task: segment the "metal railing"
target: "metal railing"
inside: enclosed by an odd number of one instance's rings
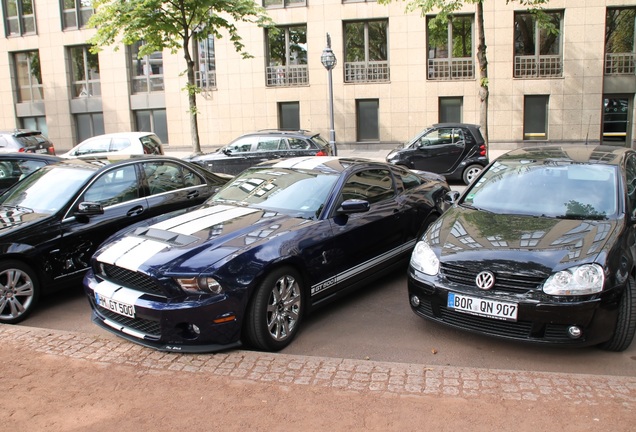
[[[309,84],[308,65],[290,65],[286,66],[280,65],[278,66],[270,66],[266,68],[266,85],[269,87],[304,86]]]
[[[368,62],[346,62],[344,66],[345,72],[345,82],[363,83],[380,82],[388,82],[390,79],[390,70],[388,61],[370,61]]]
[[[474,68],[474,61],[470,58],[453,58],[449,59],[428,59],[428,80],[450,80],[454,79],[463,80],[473,79],[475,75]]]
[[[195,71],[195,85],[200,88],[204,90],[213,89],[217,88],[216,75],[215,71]]]
[[[561,55],[543,55],[539,56],[515,56],[514,61],[514,78],[520,78],[554,77],[561,77],[563,73],[563,61]]]
[[[607,53],[605,57],[605,75],[634,75],[636,72],[636,53]]]

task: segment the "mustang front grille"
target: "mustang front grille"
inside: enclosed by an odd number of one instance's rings
[[[159,338],[161,334],[160,323],[158,322],[140,318],[130,318],[113,312],[98,305],[97,307],[99,314],[111,321],[149,336]]]
[[[142,273],[136,272],[120,267],[99,262],[98,267],[103,270],[98,272],[99,276],[109,281],[122,286],[139,291],[150,294],[166,297],[165,292],[157,285],[155,280],[148,276]]]

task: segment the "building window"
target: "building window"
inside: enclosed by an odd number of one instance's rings
[[[356,101],[356,111],[357,141],[379,141],[379,99],[361,99]]]
[[[563,65],[561,41],[562,29],[562,12],[549,12],[548,15],[551,22],[559,32],[555,34],[550,32],[546,29],[541,27],[532,13],[515,13],[514,32],[514,47],[515,51],[514,64],[514,78],[561,77]]]
[[[36,32],[36,25],[33,0],[3,0],[3,8],[5,23],[5,34],[7,37],[12,36],[19,36],[37,33]]]
[[[306,0],[263,0],[263,6],[266,8],[280,8],[296,6],[306,6]]]
[[[605,49],[605,74],[610,75],[634,75],[636,72],[635,31],[636,9],[632,8],[626,9],[608,8],[606,16]]]
[[[463,97],[439,97],[439,123],[462,123]]]
[[[168,144],[168,133],[166,111],[165,109],[156,109],[154,110],[138,110],[134,111],[135,117],[136,131],[154,132],[161,140],[163,144]]]
[[[473,16],[449,16],[447,23],[440,23],[431,16],[428,20],[427,26],[428,50],[428,80],[474,79],[473,40]]]
[[[89,46],[78,46],[69,48],[71,66],[72,84],[72,97],[75,98],[101,96],[101,91],[98,55],[89,51]]]
[[[76,129],[77,142],[80,143],[85,140],[95,136],[105,134],[103,113],[99,112],[97,113],[88,113],[74,114]]]
[[[279,102],[278,106],[279,128],[287,130],[300,130],[300,113],[299,102]]]
[[[139,41],[130,46],[130,52],[132,79],[132,93],[144,93],[164,91],[163,68],[163,61],[162,52],[158,51],[149,55],[139,56],[139,51],[144,42]]]
[[[526,95],[524,101],[524,140],[547,140],[548,136],[547,126],[548,124],[548,108],[549,96],[545,95]]]
[[[197,87],[204,89],[212,89],[217,87],[216,78],[215,48],[213,35],[209,35],[205,40],[194,40],[195,72],[195,80]]]
[[[297,25],[299,26],[279,27],[277,32],[274,32],[266,30],[268,43],[267,50],[266,85],[275,87],[284,86],[292,86],[307,85],[309,82],[308,77],[307,54],[307,25]]]
[[[60,5],[62,9],[62,23],[63,29],[67,29],[80,28],[84,27],[94,12],[92,5],[92,0],[60,0]]]
[[[383,82],[389,81],[388,42],[388,20],[378,20],[376,21],[368,21],[348,22],[344,24],[345,74],[345,82],[354,83]]]
[[[14,58],[16,73],[16,84],[18,95],[18,102],[29,102],[40,101],[44,100],[43,91],[42,76],[40,66],[39,51],[28,51],[14,54]]]
[[[48,136],[48,128],[46,122],[46,116],[38,116],[36,117],[21,117],[19,120],[21,129],[37,130],[41,131],[43,135]]]

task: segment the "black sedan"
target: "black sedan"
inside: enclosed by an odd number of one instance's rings
[[[262,164],[244,171],[199,208],[148,221],[120,232],[106,242],[94,255],[92,265],[84,280],[85,290],[93,308],[93,320],[104,328],[132,341],[164,351],[201,352],[224,350],[246,343],[254,348],[270,351],[280,350],[289,344],[297,333],[305,314],[394,269],[405,268],[416,239],[431,221],[437,220],[444,209],[443,198],[449,189],[443,177],[434,174],[418,173],[384,163],[331,157],[307,157]]]
[[[34,171],[43,166],[59,162],[63,159],[56,156],[36,153],[0,153],[0,194],[24,177]]]
[[[582,346],[597,345],[606,350],[621,351],[630,347],[636,328],[636,229],[636,152],[629,149],[609,146],[572,146],[520,148],[500,157],[460,196],[453,192],[454,206],[431,226],[415,247],[409,268],[408,287],[410,303],[414,312],[422,317],[454,327],[507,339],[557,345]]]
[[[64,161],[42,167],[0,195],[0,323],[16,323],[24,320],[33,309],[41,294],[80,282],[89,265],[91,255],[108,236],[128,225],[170,211],[201,204],[228,181],[229,177],[216,175],[179,159],[166,157],[141,157],[110,164],[103,161]]]

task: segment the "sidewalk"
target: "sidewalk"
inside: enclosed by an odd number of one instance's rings
[[[636,420],[636,377],[604,376],[465,368],[288,355],[236,350],[224,353],[191,355],[159,352],[121,340],[93,335],[17,326],[0,325],[0,337],[3,342],[0,356],[5,372],[0,385],[0,397],[4,418],[1,431],[83,431],[174,430],[179,427],[187,431],[242,430],[289,431],[293,430],[334,431],[371,430],[375,431],[448,430],[488,431],[513,430],[517,432],[602,430],[631,431]]]

